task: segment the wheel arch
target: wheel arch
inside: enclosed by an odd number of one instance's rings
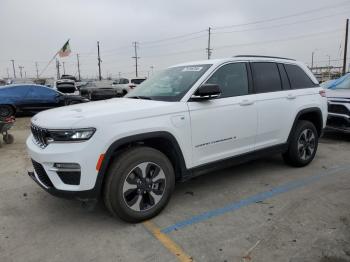
[[[103,161],[99,170],[95,187],[96,187],[100,194],[102,191],[104,181],[105,181],[107,172],[110,165],[114,158],[120,153],[132,147],[141,146],[146,146],[154,148],[162,152],[168,157],[172,164],[174,168],[176,179],[180,179],[184,176],[189,172],[186,166],[183,154],[181,149],[175,137],[171,133],[164,131],[156,131],[158,132],[153,132],[134,135],[122,138],[112,143],[109,147],[104,155]]]
[[[299,120],[306,120],[311,122],[315,125],[319,138],[322,134],[323,126],[323,118],[321,109],[317,107],[311,107],[313,108],[309,108],[301,110],[300,110],[296,116],[287,140],[289,144],[291,136],[295,129],[296,125]]]
[[[0,104],[0,106],[9,106],[14,110],[14,114],[18,113],[17,112],[17,107],[13,104],[7,103],[3,103],[5,104]]]

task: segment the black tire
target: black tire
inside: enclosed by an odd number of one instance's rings
[[[115,158],[108,170],[103,193],[105,205],[112,214],[128,222],[140,222],[151,218],[157,215],[167,204],[173,191],[175,183],[175,176],[173,166],[167,157],[161,152],[155,149],[147,147],[137,147],[121,152],[119,157]],[[141,165],[145,165],[145,177],[141,176],[143,173],[139,167]],[[137,188],[125,189],[130,185]],[[155,181],[152,179],[158,179]],[[157,197],[156,199],[152,195]]]
[[[69,105],[73,105],[81,103],[78,101],[71,101],[70,100]]]
[[[9,105],[0,105],[0,118],[4,118],[8,117],[13,116],[15,115],[15,111],[13,107]]]
[[[298,167],[302,167],[308,165],[314,158],[317,150],[318,144],[318,137],[319,139],[318,133],[313,123],[305,120],[298,121],[294,130],[293,130],[290,138],[289,145],[287,152],[283,154],[283,158],[286,163],[292,166]]]
[[[9,134],[6,134],[3,138],[4,142],[7,144],[13,144],[14,143],[14,139],[13,135]]]
[[[128,94],[129,93],[125,90],[122,91],[122,96],[124,96]]]

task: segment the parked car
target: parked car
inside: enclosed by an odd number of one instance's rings
[[[74,80],[68,79],[60,79],[55,82],[53,89],[54,89],[62,93],[70,95],[79,95],[79,91],[77,87],[76,88],[76,83]]]
[[[106,86],[100,86],[96,85],[96,82],[90,82],[85,85],[80,87],[80,92],[81,96],[85,97],[92,101],[96,101],[101,100],[108,99],[120,96],[115,88],[109,86],[105,87]]]
[[[28,84],[24,84],[22,85],[11,85],[0,87],[0,116],[5,117],[21,112],[29,112],[34,113],[43,110],[66,105],[70,105],[84,102],[88,102],[89,100],[80,96],[76,96],[66,95],[58,91],[48,87],[40,85]]]
[[[164,208],[169,200],[177,180],[185,180],[207,171],[259,157],[280,153],[288,164],[299,167],[308,165],[314,158],[317,150],[318,140],[326,123],[327,115],[327,99],[324,91],[308,68],[303,64],[294,60],[271,57],[241,56],[241,57],[185,63],[171,67],[144,82],[136,89],[130,92],[126,97],[56,109],[40,113],[31,120],[32,132],[26,143],[35,170],[28,173],[41,187],[53,195],[75,198],[85,201],[102,198],[111,213],[127,221],[138,222],[155,216]]]
[[[342,77],[329,83],[324,86],[328,88],[326,93],[328,98],[328,114],[327,129],[346,133],[350,133],[350,72]]]
[[[72,80],[75,82],[77,82],[77,80],[75,76],[71,75],[63,74],[61,77],[61,79],[65,79]]]
[[[130,91],[134,89],[140,84],[146,80],[147,79],[143,77],[139,77],[137,78],[133,78],[129,80],[130,79],[122,78],[118,79],[114,81],[113,80],[112,87],[116,88],[119,95],[123,96],[130,92]]]

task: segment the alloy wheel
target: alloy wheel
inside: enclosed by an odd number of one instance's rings
[[[305,161],[311,158],[315,150],[316,142],[316,138],[314,132],[310,129],[306,129],[302,131],[298,139],[298,149],[299,157],[303,160]]]
[[[142,212],[148,210],[158,204],[163,197],[166,185],[166,178],[164,172],[162,168],[156,164],[151,162],[144,162],[139,164],[131,170],[124,180],[123,189],[123,198],[127,206],[131,209],[138,212]]]

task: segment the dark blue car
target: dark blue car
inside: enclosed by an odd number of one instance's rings
[[[24,112],[35,113],[39,111],[56,107],[67,105],[75,104],[84,102],[88,102],[89,100],[80,96],[66,95],[62,93],[45,86],[32,84],[18,84],[16,85],[12,85],[4,86],[0,87],[0,117],[4,118],[5,117],[13,115],[20,112]]]

